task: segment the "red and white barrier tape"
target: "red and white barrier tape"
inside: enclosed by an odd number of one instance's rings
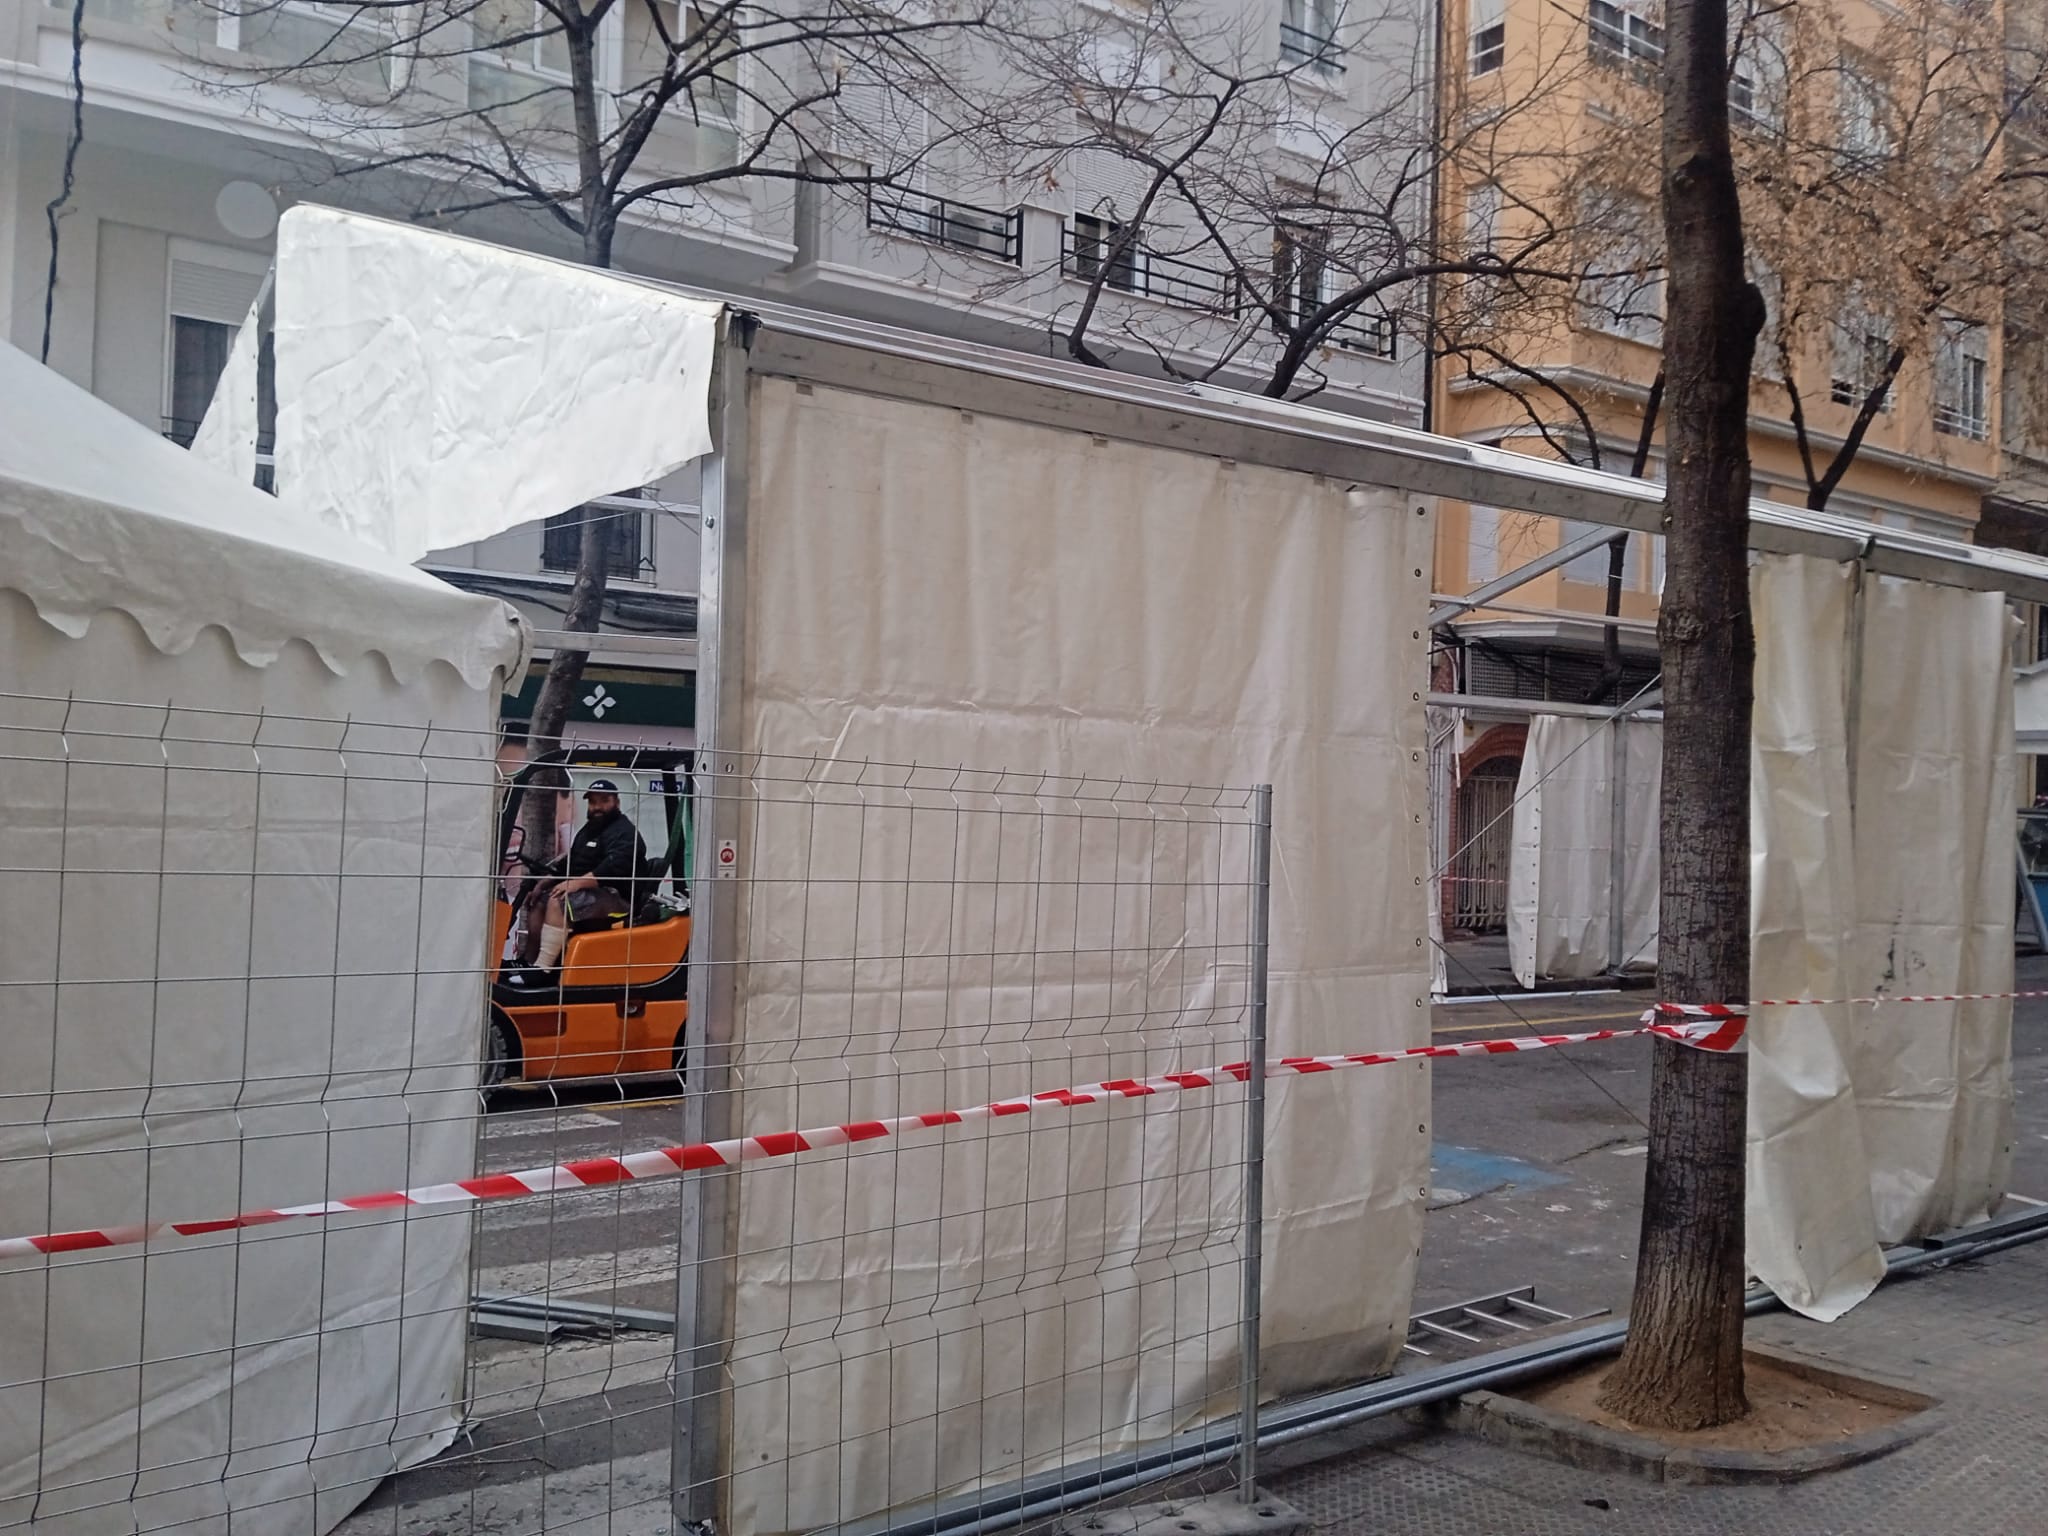
[[[681,1146],[490,1175],[416,1188],[248,1212],[211,1221],[159,1222],[0,1239],[0,1259],[85,1251],[141,1244],[160,1236],[193,1237],[293,1220],[402,1207],[466,1205],[630,1182],[672,1178],[692,1171],[731,1166],[940,1127],[1112,1101],[1209,1088],[1250,1079],[1249,1065],[1239,1062],[1140,1079],[1125,1079],[1041,1092],[966,1108]],[[1639,1027],[1422,1046],[1386,1052],[1281,1058],[1268,1063],[1268,1080],[1418,1059],[1508,1054],[1651,1035],[1717,1050],[1729,1050],[1741,1035],[1741,1021],[1718,1016],[1696,1022],[1657,1022],[1654,1009]]]

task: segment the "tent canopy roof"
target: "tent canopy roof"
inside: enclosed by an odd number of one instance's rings
[[[378,653],[403,682],[438,660],[454,667],[473,688],[488,687],[494,671],[512,672],[526,650],[523,626],[499,600],[466,594],[203,463],[10,345],[0,346],[0,585],[24,594],[45,622],[74,637],[83,635],[96,614],[112,608],[131,615],[160,651],[181,654],[208,625],[224,629],[242,660],[263,667],[295,639],[309,644],[336,673]]]

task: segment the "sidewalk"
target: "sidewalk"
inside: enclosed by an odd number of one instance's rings
[[[2048,1529],[2048,1396],[2041,1383],[2048,1358],[2048,1242],[1888,1283],[1846,1318],[1826,1326],[1781,1313],[1751,1320],[1750,1338],[1839,1366],[1907,1380],[1939,1399],[1944,1423],[1935,1432],[1879,1461],[1782,1486],[1673,1487],[1578,1469],[1498,1448],[1467,1436],[1386,1421],[1367,1426],[1341,1455],[1271,1474],[1265,1485],[1328,1532],[1376,1536],[1610,1536],[1720,1536],[1766,1532],[1797,1536],[1994,1532],[2014,1536]]]
[[[1444,945],[1446,980],[1449,996],[1459,997],[1521,991],[1511,966],[1506,934],[1447,934]],[[1614,978],[1604,977],[1585,980],[1539,981],[1536,991],[1541,994],[1612,990],[1618,985]],[[1654,979],[1648,968],[1633,968],[1620,980],[1621,988],[1648,988]]]
[[[1572,1536],[1593,1532],[1648,1536],[1976,1533],[2029,1536],[2048,1527],[2048,1240],[1943,1270],[1923,1270],[1890,1282],[1838,1323],[1823,1326],[1781,1312],[1750,1320],[1749,1338],[1847,1369],[1907,1381],[1941,1400],[1942,1428],[1885,1459],[1799,1484],[1747,1487],[1670,1487],[1572,1468],[1403,1420],[1368,1423],[1347,1441],[1305,1446],[1264,1481],[1325,1531],[1375,1536]],[[1540,1302],[1575,1315],[1627,1310],[1640,1208],[1649,1056],[1638,1041],[1607,1046],[1436,1063],[1432,1192],[1414,1306],[1418,1311],[1532,1285]],[[2015,1007],[2015,1154],[2007,1212],[2048,1201],[2048,1004],[2028,999]],[[1638,996],[1554,997],[1437,1008],[1433,1028],[1441,1040],[1624,1024],[1641,1008]],[[2021,958],[2018,987],[2048,988],[2048,957]],[[1478,1351],[1431,1341],[1432,1359],[1406,1359],[1410,1371]],[[1311,1448],[1327,1459],[1302,1464]]]

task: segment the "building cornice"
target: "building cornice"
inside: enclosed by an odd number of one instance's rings
[[[1858,460],[1919,476],[1937,478],[1981,494],[2000,484],[1998,476],[1964,469],[1938,459],[1925,458],[1865,442],[1858,451]],[[1542,371],[1542,376],[1568,388],[1574,387],[1637,405],[1647,403],[1648,386],[1574,364]],[[1752,434],[1795,444],[1799,436],[1787,420],[1750,412],[1749,429]],[[1808,426],[1806,437],[1811,446],[1831,452],[1839,452],[1847,437]],[[1494,376],[1494,370],[1479,370],[1475,378],[1455,380],[1449,387],[1457,393],[1489,387],[1487,381]],[[1514,376],[1499,374],[1504,383]]]

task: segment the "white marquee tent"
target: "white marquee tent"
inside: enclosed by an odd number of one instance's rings
[[[11,1234],[220,1216],[262,1205],[459,1177],[472,1171],[497,696],[523,662],[524,634],[503,604],[463,594],[220,473],[12,349],[0,345],[0,919],[0,1223]],[[328,1529],[388,1474],[446,1445],[462,1412],[469,1220],[388,1223],[371,1216],[0,1264],[0,1525],[83,1536],[132,1527],[255,1533]]]

